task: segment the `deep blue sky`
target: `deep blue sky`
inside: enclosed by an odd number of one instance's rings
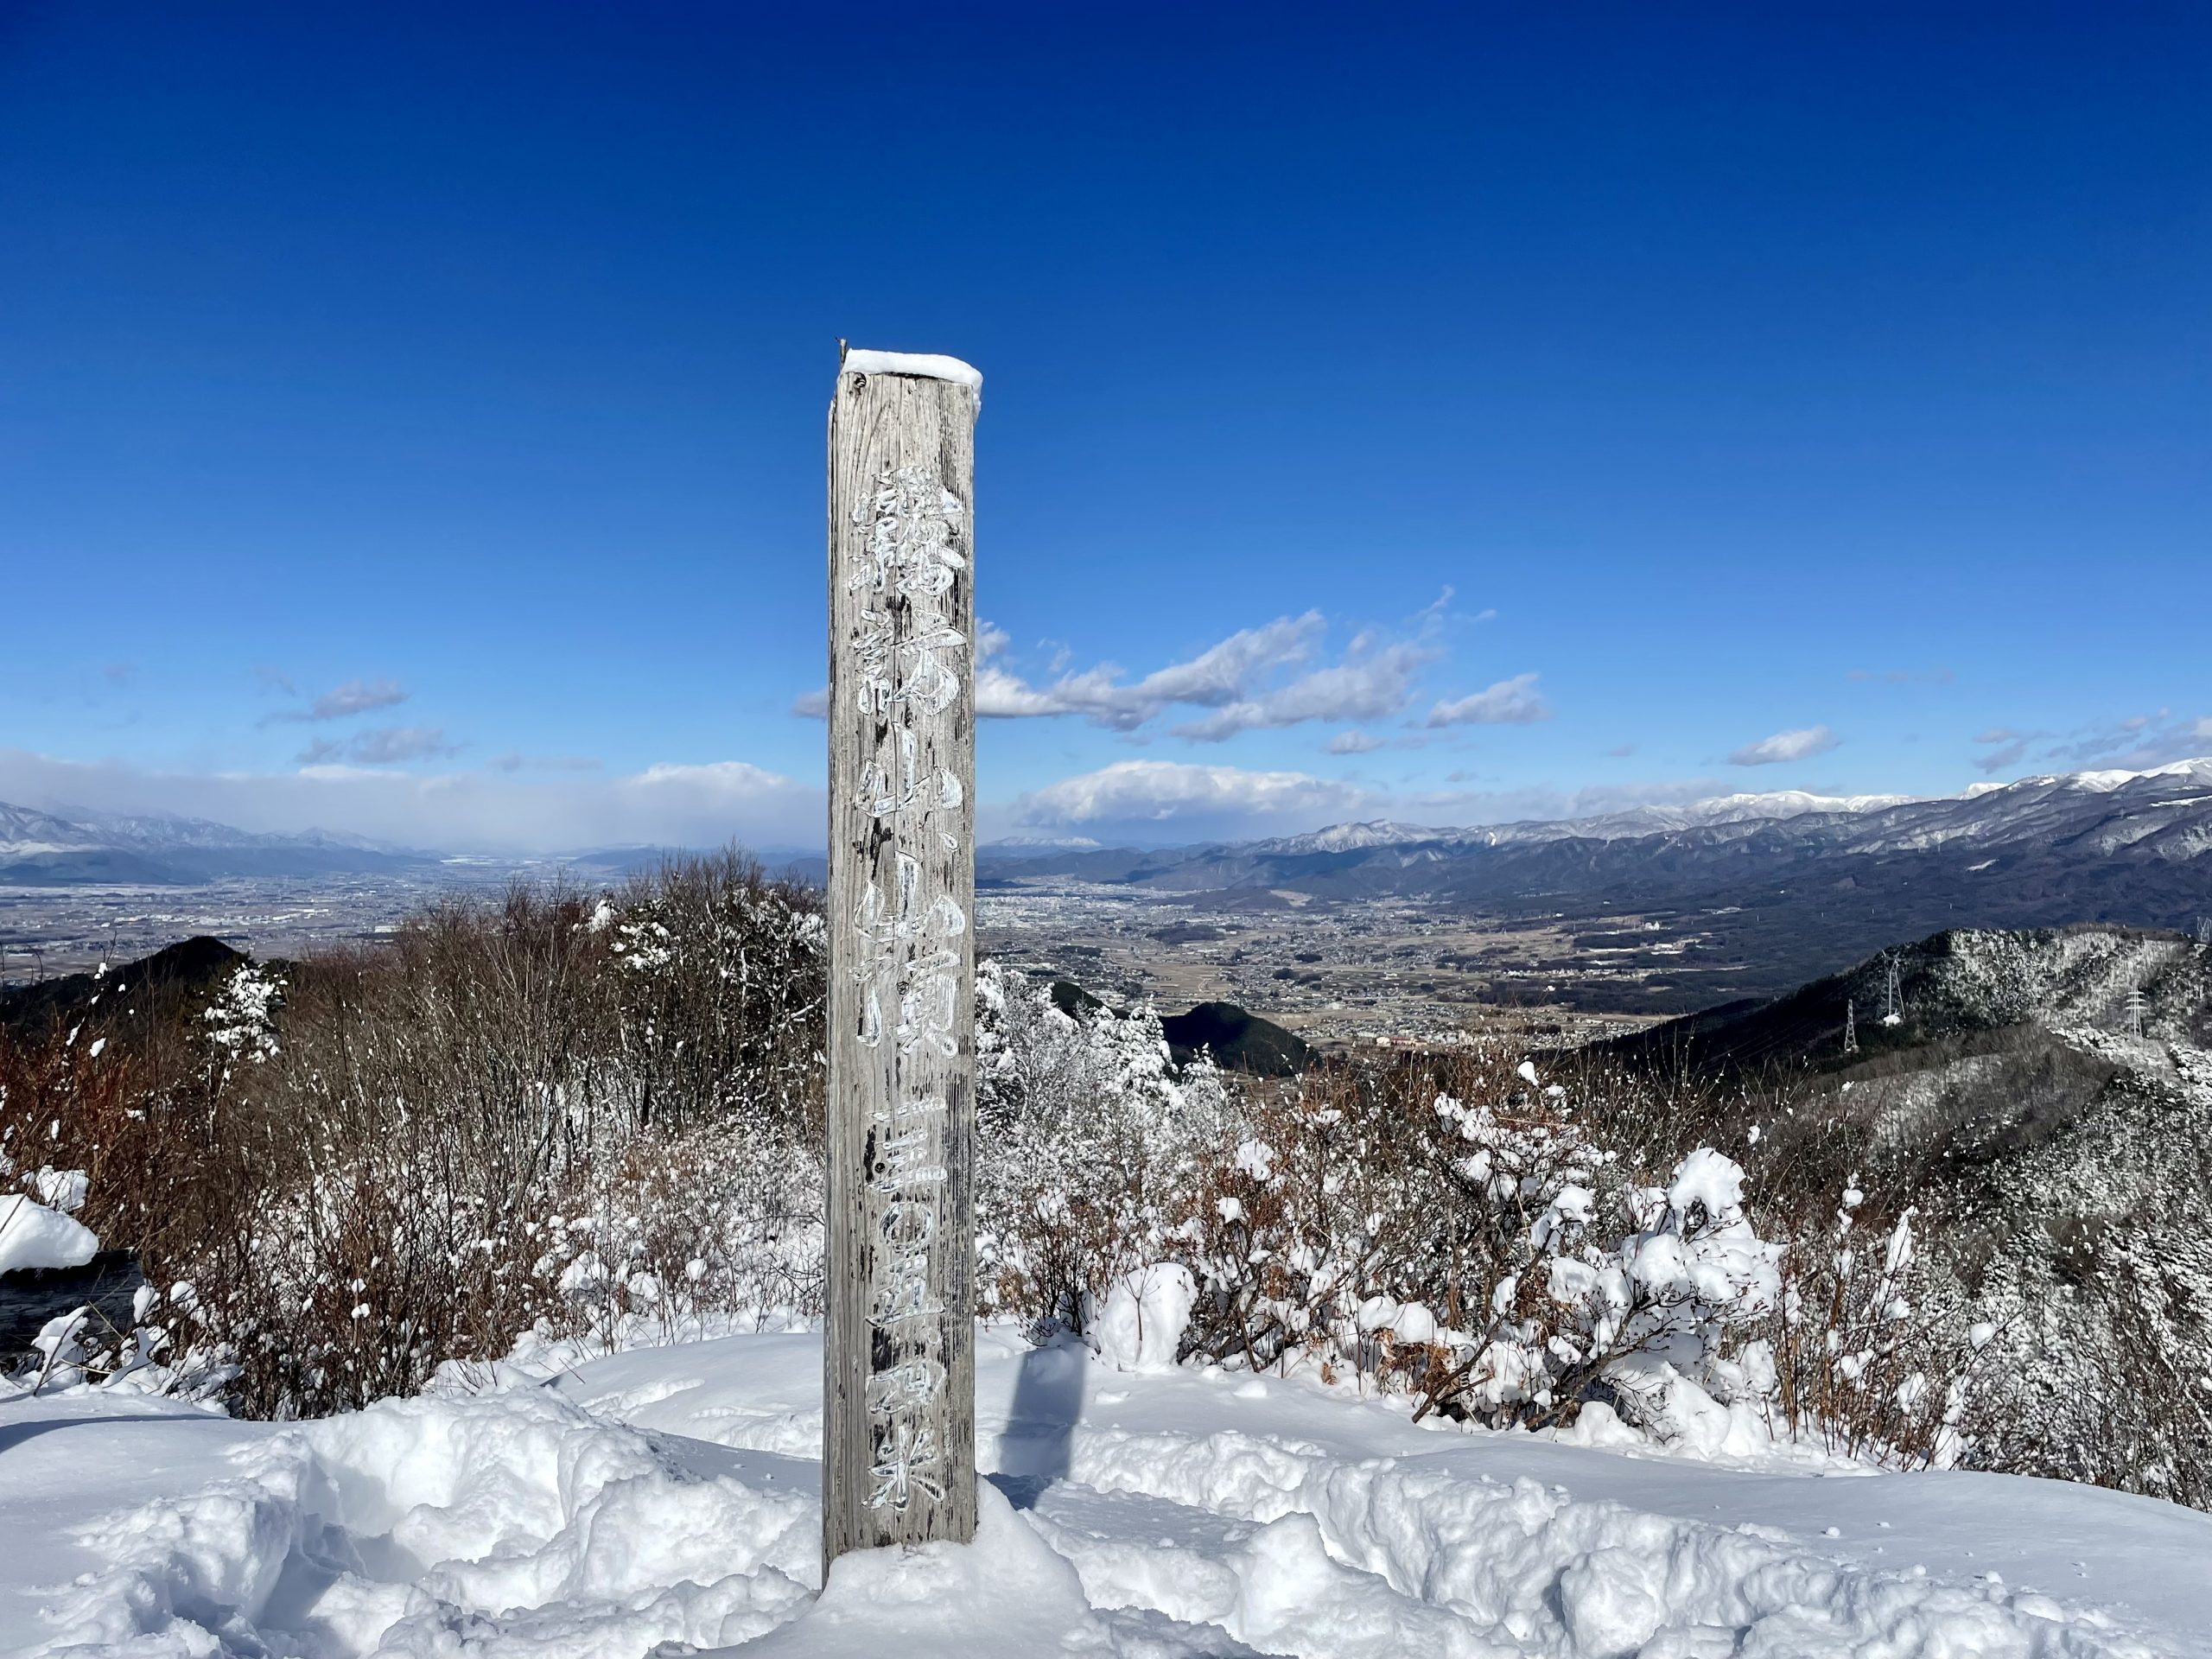
[[[1378,815],[1454,822],[1737,789],[1948,791],[1978,780],[2212,750],[2212,10],[2196,6],[1351,8],[0,4],[0,799],[170,807],[273,828],[320,823],[441,844],[818,836],[822,726],[791,709],[823,679],[822,440],[836,342],[964,355],[987,376],[978,479],[980,611],[1008,636],[993,665],[1064,713],[988,722],[981,757],[988,828],[1174,838]],[[1248,630],[1227,709],[1137,684]]]

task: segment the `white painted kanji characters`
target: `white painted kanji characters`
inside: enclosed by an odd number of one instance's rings
[[[945,1495],[941,1473],[943,1457],[933,1427],[903,1416],[893,1417],[877,1446],[877,1459],[870,1471],[874,1484],[869,1500],[869,1507],[904,1510],[917,1490],[941,1502]]]
[[[852,978],[861,988],[858,1040],[886,1069],[891,1090],[871,1107],[870,1163],[863,1189],[874,1255],[867,1317],[880,1338],[866,1392],[877,1442],[868,1507],[903,1510],[917,1493],[943,1499],[945,1458],[929,1421],[947,1385],[945,1303],[930,1268],[947,1221],[949,1100],[932,1068],[960,1054],[957,1020],[969,921],[959,898],[931,888],[924,851],[959,852],[967,795],[960,775],[936,759],[959,747],[948,716],[965,702],[973,670],[969,640],[944,603],[967,565],[963,505],[926,467],[887,468],[850,517],[867,540],[844,584],[859,599],[849,625],[847,660],[855,667],[849,708],[870,721],[850,798],[868,825],[891,829],[888,872],[880,852],[849,916]]]

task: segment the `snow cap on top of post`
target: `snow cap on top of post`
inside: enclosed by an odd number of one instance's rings
[[[844,371],[868,374],[899,374],[948,380],[963,385],[980,392],[983,378],[978,370],[961,359],[946,355],[847,349],[841,366]]]

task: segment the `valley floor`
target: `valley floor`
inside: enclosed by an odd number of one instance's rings
[[[2212,1655],[2212,1516],[2093,1489],[1986,1474],[1885,1474],[1773,1454],[1722,1467],[1637,1450],[1411,1423],[1402,1404],[1211,1368],[1135,1376],[988,1327],[979,1339],[980,1458],[990,1474],[976,1548],[848,1556],[817,1601],[819,1341],[810,1333],[743,1336],[579,1360],[549,1350],[427,1396],[302,1425],[243,1423],[143,1398],[81,1395],[0,1402],[0,1651],[19,1655],[461,1656],[605,1659],[740,1646],[763,1655],[1122,1655],[1123,1659],[1598,1656]]]

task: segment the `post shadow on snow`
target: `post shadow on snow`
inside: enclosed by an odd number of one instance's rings
[[[1015,1509],[1033,1509],[1042,1491],[1071,1473],[1072,1432],[1081,1415],[1088,1354],[1080,1341],[1064,1335],[1024,1355],[999,1449],[999,1473],[989,1478]]]
[[[205,1420],[177,1414],[156,1414],[140,1415],[118,1414],[62,1418],[43,1418],[0,1426],[0,1456],[41,1435],[73,1427],[110,1428],[143,1424],[172,1427],[200,1421],[227,1423],[230,1420],[213,1417]]]

